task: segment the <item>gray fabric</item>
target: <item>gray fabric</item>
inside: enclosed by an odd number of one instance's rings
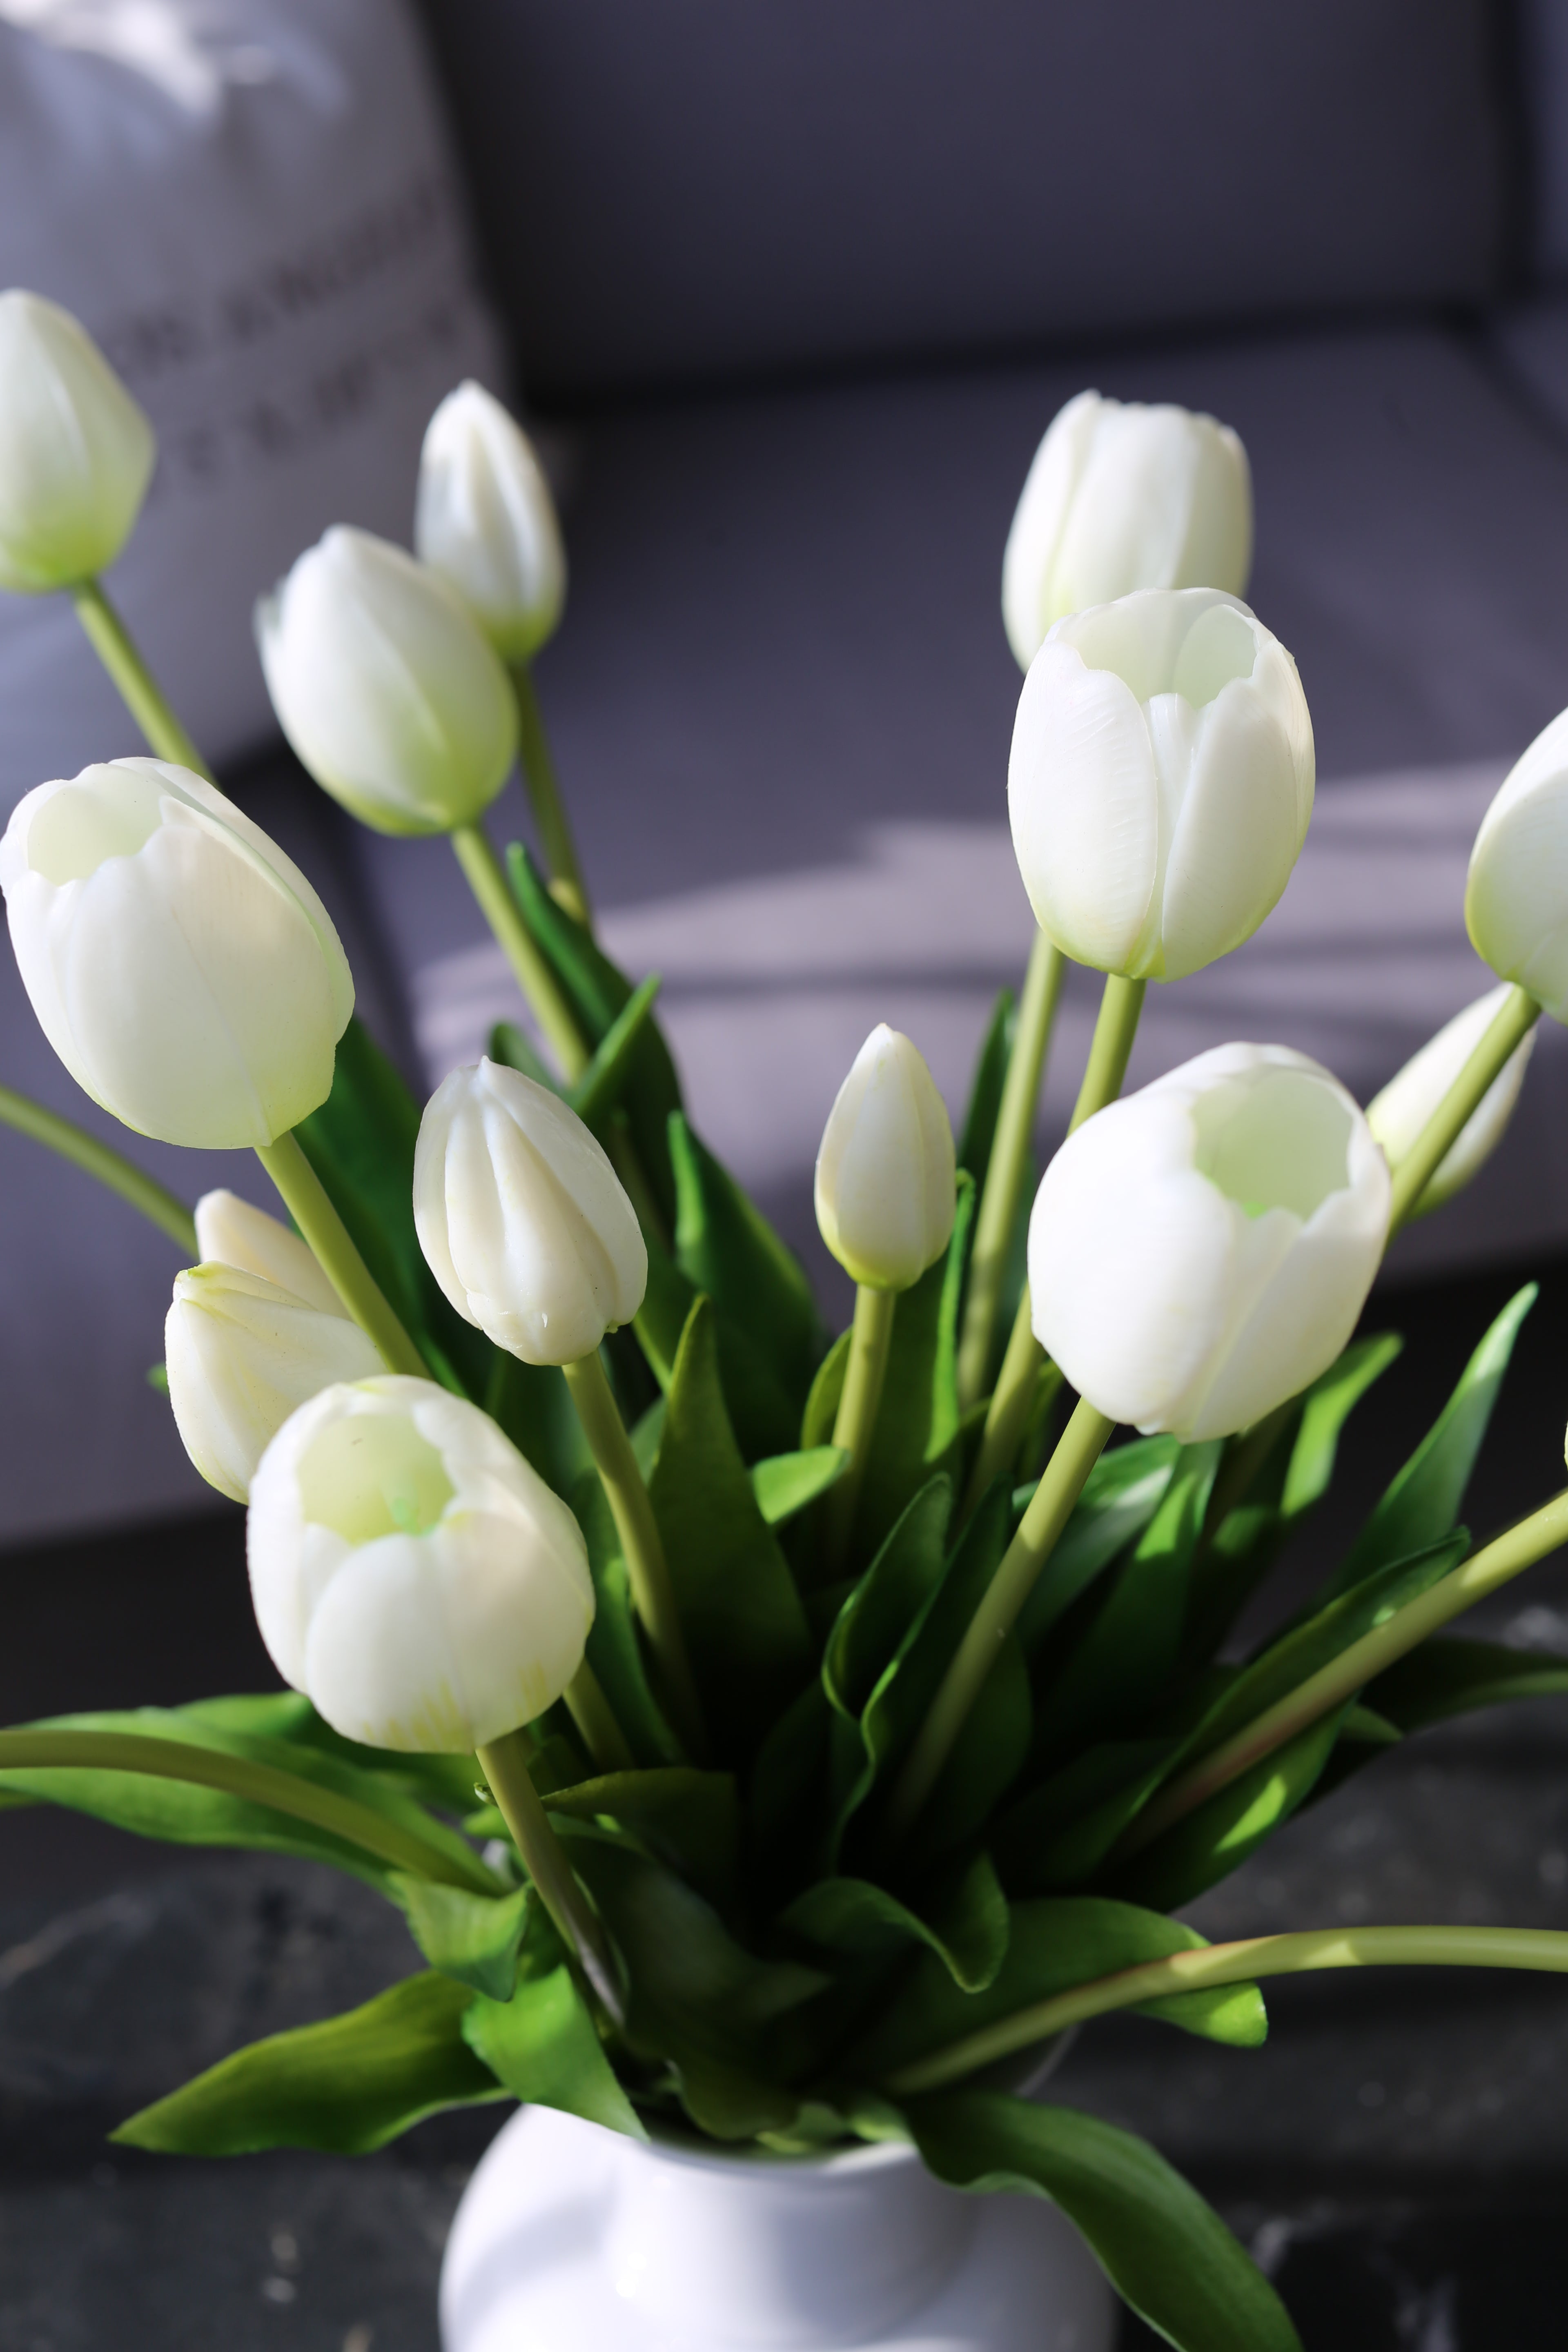
[[[1568,0],[1521,0],[1517,12],[1517,76],[1529,145],[1530,217],[1528,226],[1529,260],[1536,276],[1557,284],[1568,280]]]
[[[1568,448],[1568,294],[1549,294],[1500,314],[1489,323],[1485,346],[1500,382],[1533,414],[1541,428]]]
[[[1495,285],[1509,196],[1508,142],[1492,74],[1492,13],[1481,0],[1311,0],[1259,7],[1246,0],[1103,0],[1091,8],[1016,0],[426,0],[503,296],[531,383],[554,390],[786,368],[872,355],[973,350],[1210,319],[1482,296]]]

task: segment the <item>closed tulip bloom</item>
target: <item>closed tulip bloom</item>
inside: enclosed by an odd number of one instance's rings
[[[0,294],[0,588],[36,594],[76,585],[107,568],[119,555],[137,519],[153,472],[156,444],[148,420],[82,327],[63,309],[35,294],[14,289]]]
[[[331,1384],[372,1377],[384,1369],[375,1346],[334,1302],[329,1307],[304,1298],[256,1274],[214,1260],[178,1274],[165,1326],[165,1360],[169,1395],[179,1433],[194,1465],[209,1485],[243,1503],[265,1449],[292,1412]]]
[[[1211,1050],[1088,1119],[1056,1154],[1040,1185],[1029,1227],[1028,1265],[1035,1334],[1081,1396],[1111,1420],[1193,1442],[1228,1435],[1253,1423],[1307,1386],[1335,1360],[1351,1335],[1384,1253],[1390,1211],[1390,1180],[1384,1158],[1353,1097],[1321,1066],[1283,1047],[1237,1044]]]
[[[204,1193],[195,1206],[195,1221],[199,1259],[256,1276],[323,1312],[342,1316],[347,1313],[323,1268],[308,1244],[278,1219],[250,1204],[225,1188]]]
[[[18,803],[0,845],[0,876],[14,950],[33,1008],[53,1048],[85,1091],[129,1127],[170,1143],[210,1149],[269,1145],[327,1098],[332,1081],[336,1044],[353,1009],[353,978],[333,925],[304,875],[247,816],[203,778],[169,763],[139,757],[89,767],[74,779],[41,784]]]
[[[489,1059],[449,1075],[426,1107],[416,1150],[414,1219],[426,1259],[455,1309],[504,1350],[535,1365],[572,1363],[595,1350],[606,1331],[632,1320],[641,1305],[647,1279],[647,1253],[634,1209],[605,1152],[577,1115],[548,1087]]]
[[[1507,776],[1480,825],[1470,858],[1465,908],[1468,929],[1478,952],[1500,977],[1523,987],[1559,1022],[1568,1022],[1568,711],[1563,712],[1537,737]]]
[[[1209,415],[1168,404],[1121,404],[1088,390],[1068,402],[1049,426],[1030,467],[1007,541],[1003,569],[1003,614],[1009,642],[1021,667],[1026,669],[1052,625],[1064,616],[1146,589],[1214,588],[1242,595],[1251,566],[1253,523],[1249,467],[1239,436]]]
[[[1015,852],[1040,929],[1071,959],[1133,980],[1184,978],[1239,945],[1256,930],[1282,895],[1304,841],[1313,801],[1315,768],[1311,724],[1293,658],[1242,603],[1215,590],[1143,591],[1057,623],[1030,667],[1018,706],[1009,767],[1009,808]]]
[[[1480,997],[1448,1022],[1410,1059],[1366,1108],[1372,1132],[1394,1169],[1411,1149],[1507,1001],[1510,992],[1506,983]],[[1506,1063],[1422,1192],[1414,1213],[1425,1214],[1439,1206],[1469,1181],[1499,1144],[1514,1109],[1536,1036],[1532,1028]]]
[[[253,1600],[261,1637],[280,1674],[342,1736],[379,1748],[413,1752],[470,1751],[535,1718],[558,1698],[580,1666],[595,1605],[584,1538],[572,1513],[483,1412],[425,1380],[386,1375],[328,1388],[291,1415],[268,1446],[251,1482],[247,1546]]]
[[[922,1056],[909,1038],[882,1023],[869,1035],[839,1090],[824,1132],[816,1167],[815,1198],[818,1226],[830,1251],[859,1286],[875,1290],[902,1290],[910,1286],[947,1247],[955,1214],[955,1155],[949,1114]]]
[[[561,617],[566,585],[565,555],[551,493],[530,439],[500,403],[471,379],[447,396],[436,410],[424,437],[417,492],[415,541],[419,558],[458,593],[504,661],[526,660],[553,634]]]
[[[257,607],[257,635],[267,686],[279,723],[296,754],[318,782],[363,823],[383,833],[405,835],[447,832],[475,823],[503,786],[517,754],[518,727],[514,698],[505,670],[470,613],[446,583],[399,548],[361,530],[336,526],[297,562],[275,593]]]

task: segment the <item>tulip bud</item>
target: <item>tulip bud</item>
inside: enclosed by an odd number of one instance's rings
[[[1253,530],[1250,476],[1244,446],[1236,433],[1208,415],[1171,405],[1124,404],[1088,390],[1068,402],[1054,419],[1033,460],[1009,533],[1003,566],[1003,614],[1009,642],[1021,667],[1026,669],[1052,625],[1065,615],[1147,589],[1213,588],[1242,595],[1250,569]]]
[[[1448,1022],[1409,1060],[1367,1108],[1367,1122],[1393,1168],[1396,1168],[1427,1124],[1509,997],[1510,987],[1506,983],[1482,996]],[[1500,1072],[1421,1194],[1414,1214],[1427,1214],[1467,1184],[1496,1148],[1512,1114],[1537,1033],[1532,1028]]]
[[[909,1288],[948,1246],[955,1214],[955,1155],[949,1114],[922,1056],[909,1038],[880,1023],[865,1042],[837,1095],[823,1134],[816,1168],[815,1196],[818,1224],[826,1245],[858,1284],[869,1290],[896,1291]]]
[[[264,1451],[291,1413],[331,1384],[370,1378],[384,1369],[375,1345],[338,1307],[324,1308],[256,1274],[212,1261],[178,1274],[165,1326],[165,1360],[170,1401],[182,1441],[195,1468],[211,1486],[243,1503]]]
[[[1563,712],[1535,739],[1507,776],[1482,821],[1470,857],[1466,899],[1466,925],[1478,952],[1500,977],[1525,988],[1556,1021],[1568,1022],[1568,711]]]
[[[470,1751],[537,1717],[561,1695],[580,1666],[595,1605],[584,1538],[571,1512],[481,1410],[423,1380],[386,1375],[329,1388],[294,1412],[268,1447],[251,1482],[247,1546],[253,1600],[261,1636],[279,1671],[342,1736],[377,1747],[417,1753]]]
[[[420,1246],[442,1289],[457,1311],[506,1351],[535,1365],[573,1363],[597,1349],[606,1330],[630,1321],[642,1304],[647,1276],[647,1253],[634,1209],[601,1146],[575,1113],[549,1088],[487,1059],[450,1074],[426,1105],[414,1161],[414,1213]]]
[[[256,1276],[322,1312],[344,1317],[348,1313],[315,1254],[302,1239],[278,1220],[226,1190],[217,1189],[205,1194],[195,1202],[195,1220],[199,1259]]]
[[[1168,980],[1187,976],[1240,944],[1257,929],[1282,894],[1303,843],[1312,805],[1315,770],[1311,724],[1293,658],[1243,604],[1214,590],[1144,591],[1057,623],[1030,667],[1018,706],[1009,768],[1009,807],[1016,856],[1040,929],[1069,957],[1111,974]]]
[[[400,549],[361,530],[336,526],[298,561],[272,595],[257,605],[256,626],[262,666],[275,713],[294,751],[318,782],[364,824],[383,833],[403,835],[448,832],[475,823],[502,787],[517,756],[518,725],[514,697],[504,669],[473,617],[447,584]]]
[[[135,523],[153,471],[156,444],[148,420],[79,322],[59,306],[36,295],[14,289],[0,294],[0,588],[36,594],[77,585],[107,568],[120,553]]]
[[[565,557],[551,492],[528,437],[498,400],[470,379],[438,405],[424,436],[414,539],[419,558],[458,593],[504,661],[526,660],[552,635],[559,622],[565,594]]]
[[[52,1046],[85,1092],[129,1127],[171,1143],[208,1149],[269,1145],[327,1098],[332,1083],[335,1046],[353,1007],[353,984],[338,936],[318,896],[297,866],[245,814],[200,776],[168,763],[139,757],[86,768],[76,779],[43,783],[19,801],[0,844],[0,874],[13,947],[34,1010]]]
[[[1029,1225],[1028,1266],[1035,1334],[1079,1393],[1110,1419],[1193,1442],[1226,1435],[1253,1423],[1306,1387],[1336,1359],[1352,1333],[1385,1247],[1391,1190],[1387,1165],[1354,1098],[1322,1067],[1285,1047],[1236,1044],[1211,1050],[1089,1118],[1062,1146],[1043,1177]]]

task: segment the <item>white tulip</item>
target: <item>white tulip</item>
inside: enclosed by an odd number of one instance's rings
[[[327,1389],[292,1414],[268,1446],[251,1482],[247,1546],[253,1600],[261,1636],[280,1674],[342,1736],[376,1747],[417,1753],[470,1751],[537,1717],[560,1696],[579,1668],[595,1606],[584,1543],[573,1514],[480,1409],[423,1380],[386,1375]]]
[[[14,950],[33,1008],[53,1048],[86,1093],[131,1128],[171,1143],[216,1149],[268,1145],[325,1100],[332,1084],[335,1047],[353,1008],[353,979],[334,927],[310,882],[268,835],[208,782],[173,764],[141,758],[118,761],[34,789],[16,807],[0,845],[0,876]]]
[[[165,1364],[170,1399],[179,1433],[195,1467],[208,1483],[235,1500],[244,1502],[263,1452],[292,1412],[331,1384],[370,1378],[384,1369],[374,1345],[336,1304],[325,1308],[256,1274],[214,1260],[178,1274],[165,1326]]]
[[[1205,587],[1244,594],[1250,567],[1253,532],[1250,476],[1244,446],[1236,433],[1208,415],[1173,405],[1125,404],[1087,390],[1068,403],[1050,425],[1031,465],[1008,537],[1003,565],[1003,614],[1009,642],[1021,667],[1027,668],[1051,625],[1066,614],[1118,599],[1140,589]]]
[[[947,1248],[955,1213],[955,1155],[949,1114],[922,1056],[909,1038],[882,1023],[869,1034],[838,1092],[824,1132],[816,1167],[815,1195],[818,1224],[828,1248],[860,1286],[876,1290],[904,1290]]]
[[[605,1152],[574,1110],[548,1087],[489,1059],[450,1074],[426,1108],[416,1149],[414,1220],[425,1256],[452,1307],[500,1348],[533,1365],[573,1363],[595,1349],[607,1330],[630,1321],[641,1306],[647,1277],[647,1248],[633,1208]]]
[[[1093,1116],[1068,1139],[1046,1171],[1030,1220],[1028,1264],[1035,1334],[1079,1393],[1112,1420],[1194,1443],[1247,1427],[1306,1387],[1335,1360],[1351,1335],[1382,1257],[1390,1214],[1390,1180],[1384,1158],[1353,1097],[1321,1066],[1283,1047],[1235,1044],[1212,1050]]]
[[[320,1261],[306,1243],[281,1222],[223,1188],[201,1195],[194,1211],[199,1259],[254,1275],[322,1312],[346,1317],[347,1312]]]
[[[1018,706],[1009,768],[1009,807],[1016,856],[1040,929],[1068,956],[1109,973],[1168,980],[1187,976],[1240,944],[1256,930],[1284,892],[1305,837],[1312,805],[1315,771],[1311,724],[1293,658],[1243,604],[1215,590],[1143,591],[1057,623],[1030,667]]]
[[[336,526],[298,560],[278,589],[257,607],[257,636],[267,685],[279,723],[298,758],[320,784],[368,826],[403,835],[448,832],[475,823],[503,786],[517,754],[518,721],[512,688],[498,657],[468,609],[447,584],[401,549],[361,530]]]
[[[105,570],[120,553],[137,519],[153,468],[156,445],[149,421],[84,330],[69,313],[41,297],[14,289],[0,294],[0,588],[36,594],[75,585]]]
[[[1483,819],[1471,854],[1465,908],[1468,934],[1478,952],[1500,978],[1522,986],[1559,1022],[1568,1022],[1568,714],[1565,709],[1542,731],[1510,772]]]
[[[1477,1000],[1448,1022],[1409,1060],[1367,1108],[1368,1125],[1394,1169],[1416,1140],[1510,996],[1511,985],[1505,983]],[[1515,1108],[1536,1035],[1533,1027],[1506,1063],[1421,1193],[1415,1213],[1424,1214],[1439,1206],[1471,1180],[1499,1143]]]
[[[460,595],[504,661],[530,658],[555,630],[561,617],[566,585],[565,556],[552,496],[531,441],[502,404],[471,379],[444,399],[430,420],[422,446],[414,539],[418,556]]]

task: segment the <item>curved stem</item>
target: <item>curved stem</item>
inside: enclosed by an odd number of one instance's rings
[[[82,582],[71,592],[79,624],[155,757],[191,770],[212,782],[212,772],[166,699],[119,614],[97,579]]]
[[[1349,1646],[1277,1703],[1179,1776],[1138,1816],[1117,1850],[1118,1858],[1139,1850],[1247,1770],[1348,1699],[1435,1632],[1568,1541],[1568,1496],[1566,1489]]]
[[[1081,1399],[1065,1429],[1019,1526],[949,1665],[895,1785],[886,1819],[889,1841],[899,1843],[917,1818],[995,1663],[1004,1642],[1064,1528],[1087,1479],[1115,1424]]]
[[[199,1255],[193,1213],[163,1185],[113,1149],[71,1121],[8,1087],[0,1085],[0,1122],[32,1138],[90,1175],[132,1206],[176,1244],[193,1261]]]
[[[563,1695],[570,1714],[597,1771],[602,1774],[635,1769],[636,1759],[603,1688],[585,1658]]]
[[[826,1546],[830,1572],[837,1570],[847,1550],[883,1389],[899,1293],[858,1286],[848,1359],[831,1441],[850,1457],[826,1498]]]
[[[569,1005],[550,966],[526,926],[498,856],[482,828],[478,824],[455,828],[450,836],[453,850],[493,933],[503,950],[527,1003],[531,1005],[564,1078],[573,1085],[584,1075],[590,1058]]]
[[[581,864],[560,791],[530,666],[524,661],[512,665],[511,675],[519,717],[521,762],[527,792],[549,874],[552,895],[584,929],[592,929],[589,902]]]
[[[1515,985],[1418,1137],[1394,1168],[1389,1231],[1391,1236],[1415,1212],[1423,1192],[1498,1076],[1541,1016],[1542,1005],[1523,989]]]
[[[0,1770],[76,1769],[139,1773],[216,1789],[298,1819],[337,1836],[395,1866],[442,1883],[492,1895],[502,1891],[492,1873],[454,1842],[450,1850],[428,1841],[376,1810],[326,1787],[267,1764],[182,1741],[128,1733],[41,1727],[0,1731]]]
[[[294,1133],[289,1130],[269,1146],[258,1146],[258,1155],[294,1219],[302,1237],[319,1260],[350,1315],[370,1337],[391,1371],[428,1379],[428,1367],[369,1270]]]
[[[531,1778],[526,1740],[515,1730],[477,1749],[478,1762],[540,1897],[605,2013],[617,2027],[625,2022],[625,2007],[605,1930],[574,1876]]]
[[[576,1410],[605,1490],[625,1555],[634,1604],[647,1635],[680,1736],[692,1755],[700,1761],[706,1753],[700,1706],[679,1620],[662,1542],[647,1491],[596,1349],[563,1369]]]
[[[1284,1974],[1370,1966],[1405,1965],[1483,1967],[1568,1974],[1568,1934],[1548,1930],[1418,1926],[1304,1931],[1260,1937],[1178,1952],[1160,1960],[1128,1969],[1032,2005],[890,2074],[884,2086],[896,2096],[933,2089],[1089,2019],[1154,1999]]]
[[[971,1513],[994,1478],[1015,1459],[1023,1437],[1044,1351],[1033,1332],[1031,1291],[1026,1280],[1002,1367],[991,1401],[964,1508]],[[1068,1131],[1069,1135],[1119,1096],[1136,1034],[1147,982],[1108,974],[1085,1072]]]
[[[1029,959],[975,1226],[957,1363],[958,1401],[963,1411],[984,1393],[993,1354],[999,1295],[1017,1213],[1042,1076],[1068,961],[1042,931],[1037,930]]]

